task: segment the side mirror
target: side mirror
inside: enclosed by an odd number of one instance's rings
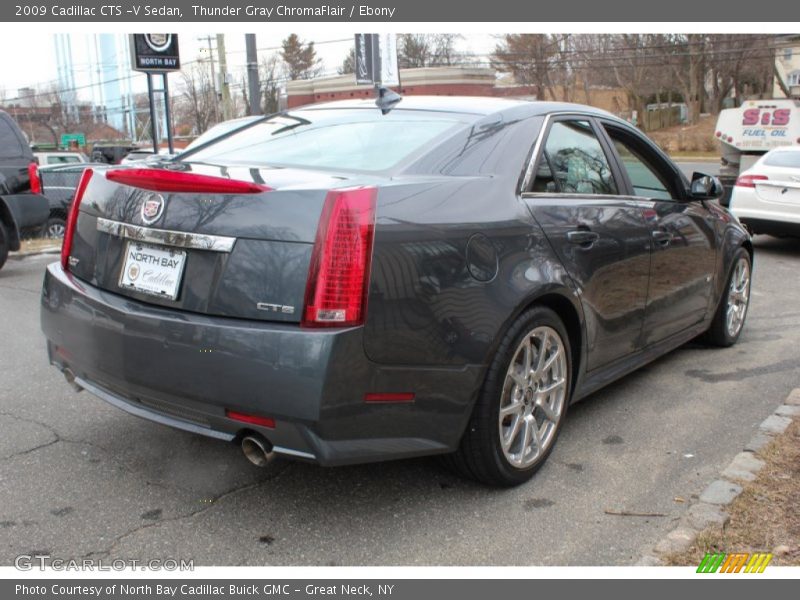
[[[724,188],[720,181],[717,177],[696,172],[693,174],[690,191],[690,199],[695,200],[703,200],[718,199],[722,197],[724,193]]]

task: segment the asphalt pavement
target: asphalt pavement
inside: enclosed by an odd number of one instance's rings
[[[84,392],[76,394],[47,362],[39,321],[39,291],[47,256],[10,260],[0,274],[0,562],[11,565],[17,555],[37,553],[59,558],[194,559],[196,565],[629,565],[673,527],[690,502],[742,448],[759,424],[800,381],[800,284],[800,241],[758,237],[751,309],[740,343],[730,349],[711,349],[690,343],[570,408],[562,435],[548,462],[529,484],[510,490],[492,490],[454,476],[432,458],[332,469],[281,460],[262,470],[250,465],[235,446],[137,419]],[[605,510],[664,514],[659,517],[614,516]]]

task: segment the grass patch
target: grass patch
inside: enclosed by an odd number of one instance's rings
[[[668,565],[697,566],[707,552],[774,552],[771,565],[800,565],[800,474],[800,419],[796,419],[783,434],[779,436],[756,455],[767,463],[753,482],[745,484],[743,492],[727,509],[731,521],[721,530],[708,529],[699,534],[692,548],[683,553],[667,555],[663,558]]]

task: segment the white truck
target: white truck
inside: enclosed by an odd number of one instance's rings
[[[725,186],[726,192],[721,202],[725,206],[729,205],[731,191],[739,174],[749,168],[765,153],[775,147],[800,144],[800,101],[789,99],[774,99],[770,100],[748,100],[741,107],[722,110],[719,115],[714,134],[721,144],[721,165],[719,178]]]

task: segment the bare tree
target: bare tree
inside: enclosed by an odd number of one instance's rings
[[[264,114],[271,114],[279,111],[280,84],[284,77],[281,57],[275,54],[262,58],[259,68],[259,78],[262,88],[262,108]]]
[[[666,41],[671,45],[666,49],[670,70],[687,106],[687,120],[689,124],[695,124],[699,121],[699,117],[705,97],[704,81],[706,75],[705,70],[706,48],[709,41],[706,34],[680,34],[667,36]]]
[[[438,66],[450,66],[462,62],[465,58],[464,54],[456,50],[455,43],[461,36],[457,34],[400,34],[398,38],[398,61],[400,68],[414,68]]]
[[[498,70],[512,75],[518,84],[532,86],[535,90],[537,99],[546,100],[549,93],[551,99],[555,98],[551,73],[556,67],[559,48],[559,37],[546,34],[505,34],[497,45],[491,56],[491,65]]]
[[[618,86],[625,90],[630,108],[637,111],[640,125],[645,111],[647,97],[657,92],[658,88],[656,72],[664,67],[663,53],[664,37],[657,34],[623,34],[603,37],[603,61],[597,64],[597,68],[610,68]]]
[[[182,71],[182,84],[181,101],[176,106],[176,115],[192,124],[193,131],[198,135],[204,132],[212,125],[218,121],[218,102],[212,86],[208,69],[200,63],[196,63]]]

